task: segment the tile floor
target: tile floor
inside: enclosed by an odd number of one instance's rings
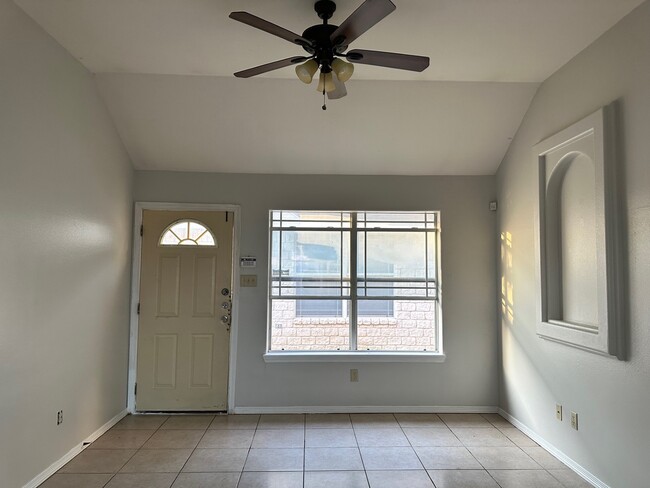
[[[188,415],[168,416],[152,415],[128,416],[72,460],[43,484],[42,488],[399,488],[574,488],[591,486],[497,414],[315,414],[311,415]]]

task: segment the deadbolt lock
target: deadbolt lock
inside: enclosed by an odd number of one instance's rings
[[[222,303],[221,308],[225,310],[230,310],[231,306],[230,302],[226,301]]]
[[[224,296],[229,296],[230,292],[228,288],[224,288],[221,290],[221,294]]]

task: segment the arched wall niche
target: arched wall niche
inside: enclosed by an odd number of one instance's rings
[[[537,231],[536,239],[539,300],[537,330],[539,337],[601,354],[619,356],[622,339],[622,308],[619,302],[621,279],[618,265],[620,249],[617,230],[616,187],[614,152],[612,139],[610,108],[606,107],[535,146],[536,161],[538,166]]]

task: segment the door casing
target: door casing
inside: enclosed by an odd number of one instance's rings
[[[140,299],[140,280],[142,239],[140,232],[143,216],[143,210],[203,211],[223,211],[232,212],[234,216],[234,226],[232,252],[232,274],[233,278],[232,293],[232,305],[229,362],[227,412],[232,413],[234,409],[237,347],[239,307],[240,275],[239,260],[240,255],[239,246],[240,238],[241,206],[231,204],[202,204],[180,203],[142,202],[135,202],[134,214],[132,264],[130,312],[130,330],[127,409],[130,413],[135,413],[135,389],[137,374],[138,327],[139,323],[138,306]]]

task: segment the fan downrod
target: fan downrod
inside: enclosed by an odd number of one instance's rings
[[[319,0],[314,4],[314,9],[319,17],[326,23],[333,15],[336,9],[336,5],[334,1],[330,0]]]

